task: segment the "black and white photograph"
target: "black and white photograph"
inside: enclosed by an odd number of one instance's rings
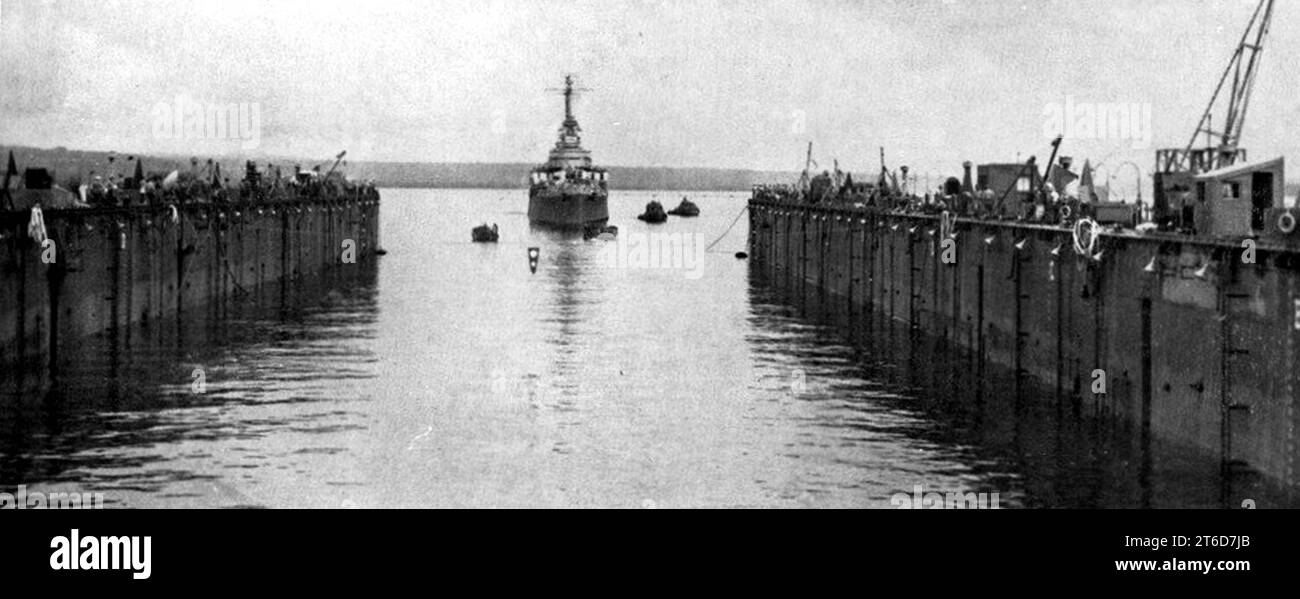
[[[151,512],[237,508],[385,511],[464,509],[866,509],[873,523],[916,509],[965,510],[961,522],[991,522],[991,510],[1134,513],[1236,512],[1300,508],[1300,205],[1300,161],[1300,4],[1290,0],[772,0],[690,1],[0,0],[0,509]],[[1252,551],[1247,535],[1220,525],[1106,538],[1093,570],[1190,569],[1217,579],[1248,575],[1250,560],[1202,560],[1197,551]],[[151,577],[145,532],[64,526],[33,551],[54,573],[113,567]]]

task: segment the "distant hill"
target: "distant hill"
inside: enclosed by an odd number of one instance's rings
[[[358,179],[374,179],[380,187],[467,188],[525,189],[532,163],[434,163],[345,161],[341,168],[348,176]],[[41,167],[53,170],[56,182],[64,186],[72,179],[87,180],[91,173],[131,175],[135,168],[134,159],[141,158],[146,173],[190,169],[190,157],[155,155],[138,156],[130,154],[79,150],[0,146],[0,160],[6,159],[8,151],[13,149],[18,168]],[[646,167],[615,167],[609,167],[611,189],[650,190],[747,191],[755,184],[764,183],[793,182],[798,174],[734,169]],[[268,163],[280,166],[287,175],[296,163],[306,169],[318,165],[327,170],[333,161],[319,158],[310,160],[257,156],[251,158],[263,167]],[[224,157],[215,160],[223,175],[233,181],[243,177],[244,159]],[[207,157],[199,162],[199,169],[206,169]]]
[[[534,165],[522,163],[401,163],[359,162],[348,165],[348,173],[354,176],[373,179],[388,187],[497,188],[523,188],[528,186],[528,174]],[[794,181],[798,174],[732,169],[646,167],[628,167],[610,166],[610,188],[633,190],[731,190],[746,191],[756,184]]]
[[[528,173],[534,165],[525,163],[436,163],[345,161],[341,169],[352,178],[375,179],[380,187],[521,189],[526,187]],[[735,169],[645,167],[627,167],[609,166],[612,189],[641,190],[747,191],[756,183],[792,183],[799,175],[794,172],[776,172]],[[97,151],[70,150],[65,148],[45,149],[0,145],[0,160],[5,160],[11,148],[20,169],[33,166],[52,169],[57,183],[67,185],[70,179],[88,179],[92,171],[98,174],[115,173],[130,176],[133,172],[135,155]],[[166,172],[191,168],[189,156],[142,156],[145,172]],[[327,170],[333,161],[319,158],[309,160],[256,156],[255,160],[263,167],[268,163],[277,164],[287,175],[297,163],[306,169],[318,165]],[[236,180],[242,177],[244,163],[241,158],[217,158],[224,177]],[[1300,182],[1288,182],[1285,195],[1294,198],[1300,195]],[[205,158],[200,161],[200,169],[207,167]]]

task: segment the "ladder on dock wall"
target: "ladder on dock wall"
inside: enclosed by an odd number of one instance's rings
[[[1249,360],[1252,352],[1238,339],[1233,314],[1253,297],[1236,289],[1235,270],[1236,261],[1229,258],[1225,269],[1225,278],[1218,286],[1218,312],[1220,343],[1220,388],[1219,399],[1221,414],[1220,428],[1221,464],[1225,481],[1236,471],[1247,466],[1246,462],[1235,457],[1233,451],[1233,430],[1236,419],[1250,416],[1250,406],[1234,397],[1234,370],[1238,369],[1239,360]],[[1230,485],[1223,485],[1226,501]]]

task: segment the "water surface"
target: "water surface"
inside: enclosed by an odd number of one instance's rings
[[[0,488],[102,492],[110,506],[151,507],[515,507],[887,507],[899,491],[997,492],[1000,506],[1063,507],[1223,506],[1251,486],[1226,485],[1214,460],[1178,448],[1142,447],[1131,433],[1099,419],[1076,419],[1050,399],[1012,402],[994,390],[975,403],[938,358],[899,353],[894,333],[835,327],[835,304],[790,297],[733,253],[744,248],[748,221],[743,217],[710,253],[697,252],[725,232],[745,204],[745,193],[693,193],[704,215],[652,227],[633,218],[650,198],[674,206],[681,193],[615,192],[610,213],[626,244],[568,238],[528,227],[522,190],[384,190],[381,243],[390,252],[376,263],[347,266],[321,281],[297,286],[283,302],[275,295],[243,301],[222,321],[187,316],[179,327],[162,322],[124,335],[94,337],[73,352],[75,363],[51,391],[8,398],[0,408]],[[688,252],[680,267],[642,268],[632,242],[653,231],[676,235]],[[482,221],[500,224],[500,244],[472,244],[469,230]],[[529,270],[528,247],[541,250],[536,274]],[[205,374],[204,393],[193,392],[196,368]]]

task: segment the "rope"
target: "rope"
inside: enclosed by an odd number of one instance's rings
[[[229,276],[231,281],[239,292],[239,296],[248,296],[249,292],[239,283],[235,274],[231,269],[228,261],[226,258],[226,254],[223,250],[221,254],[222,261],[226,272]]]
[[[946,210],[940,213],[940,239],[946,239],[952,237],[954,226],[954,216],[952,212]]]
[[[723,234],[716,239],[705,248],[706,253],[707,252],[711,251],[713,247],[726,237],[748,208],[747,203],[736,216],[731,223],[723,233]]]
[[[1075,222],[1073,229],[1073,243],[1076,253],[1088,257],[1092,257],[1098,240],[1098,231],[1100,227],[1096,222],[1088,218],[1082,218]],[[1080,238],[1084,235],[1083,228],[1087,228],[1087,243],[1086,247]]]
[[[47,238],[47,231],[40,206],[36,205],[31,208],[30,220],[28,226],[28,235],[38,244],[42,244]]]

